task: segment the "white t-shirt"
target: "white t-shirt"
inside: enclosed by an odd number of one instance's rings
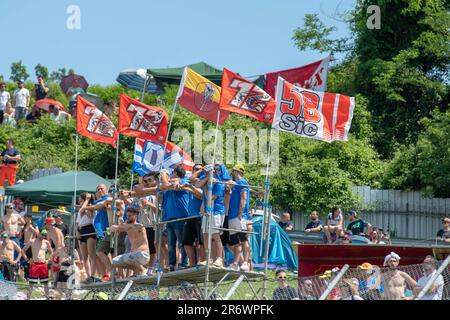
[[[330,223],[331,226],[336,226],[340,224],[343,219],[343,218],[342,214],[340,214],[335,218],[334,218],[332,213],[329,213],[328,218],[327,218]]]
[[[11,99],[10,96],[9,92],[5,91],[0,91],[0,110],[5,110],[5,109],[7,102]]]
[[[27,107],[27,98],[31,96],[30,95],[29,90],[25,88],[20,88],[22,89],[17,89],[14,91],[15,103],[15,107]]]
[[[82,217],[78,212],[76,222],[79,226],[80,228],[85,226],[93,224],[96,216],[96,212],[90,219],[89,216],[86,214],[85,213]]]
[[[155,216],[153,211],[150,207],[146,206],[140,211],[138,218],[139,223],[143,224],[145,228],[149,227],[153,227],[156,222],[155,220]],[[147,195],[144,199],[153,204],[156,204],[156,197],[152,195],[148,196]]]
[[[50,119],[51,119],[58,123],[61,123],[67,120],[69,116],[68,113],[65,112],[60,110],[58,115],[56,117],[52,112],[50,115]]]
[[[436,284],[438,287],[435,293],[427,293],[423,296],[421,300],[442,300],[443,289],[444,285],[444,281],[442,275],[439,275],[435,281],[434,284]],[[433,271],[433,273],[429,276],[425,276],[421,277],[418,281],[418,285],[422,287],[424,287],[426,284],[431,278],[435,273],[437,271]]]

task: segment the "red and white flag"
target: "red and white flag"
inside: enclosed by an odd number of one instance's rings
[[[287,81],[297,86],[316,91],[326,91],[326,86],[328,67],[331,56],[326,57],[326,58],[307,65],[295,68],[273,72],[266,74],[266,80],[265,91],[273,97],[275,97],[276,85],[279,77],[281,77]]]
[[[80,96],[77,97],[76,120],[76,129],[77,133],[90,139],[100,142],[110,144],[116,149],[118,134],[116,128],[112,122],[106,115],[93,104]]]
[[[339,94],[323,92],[317,92],[296,86],[279,77],[278,79],[276,95],[276,109],[272,128],[275,129],[292,133],[308,138],[329,142],[337,140],[343,141],[347,141],[355,104],[354,98]]]

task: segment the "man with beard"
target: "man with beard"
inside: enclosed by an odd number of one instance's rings
[[[10,281],[14,281],[14,266],[19,262],[22,255],[22,251],[18,245],[14,242],[9,239],[9,235],[6,233],[1,234],[0,249],[0,267],[1,265],[0,271],[3,275],[6,280]],[[14,259],[14,253],[17,252],[17,257],[18,258]]]
[[[416,288],[417,284],[415,280],[413,279],[406,273],[397,269],[399,264],[400,256],[393,252],[385,257],[384,263],[384,267],[387,267],[387,270],[383,273],[381,277],[381,281],[384,286],[384,292],[382,296],[384,300],[410,300],[411,298],[405,296],[405,291],[408,285],[412,289]]]
[[[19,245],[20,245],[20,243],[17,237],[18,237],[19,233],[19,226],[21,226],[25,225],[25,220],[18,214],[14,212],[14,208],[12,204],[7,204],[5,207],[5,214],[4,216],[0,218],[0,224],[3,224],[4,231],[8,234],[10,240],[14,242]]]
[[[55,227],[56,222],[54,218],[52,217],[47,217],[45,220],[45,228],[47,231],[47,238],[52,244],[52,248],[57,249],[64,247],[64,236],[62,232],[59,228]]]
[[[312,211],[310,215],[311,220],[307,225],[305,228],[305,232],[318,232],[322,231],[323,227],[321,220],[319,220],[319,216],[317,211]]]
[[[110,226],[110,232],[119,232],[123,231],[127,232],[128,237],[131,243],[131,252],[115,257],[112,262],[113,267],[117,267],[128,268],[134,271],[134,275],[138,276],[145,275],[147,269],[145,267],[148,263],[150,259],[149,249],[147,237],[144,225],[136,223],[139,212],[139,210],[133,207],[128,207],[126,211],[127,217],[127,222],[124,224]]]
[[[28,213],[24,215],[25,225],[21,231],[19,237],[25,246],[26,245],[32,240],[36,238],[38,233],[39,233],[39,229],[33,225],[32,220],[32,213]],[[28,279],[29,271],[29,264],[24,262],[23,267],[23,268],[25,279]],[[31,258],[32,254],[31,249],[28,249],[28,251],[23,253],[28,257],[26,258]]]

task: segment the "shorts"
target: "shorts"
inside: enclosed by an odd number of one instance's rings
[[[103,252],[106,256],[107,255],[114,252],[114,250],[115,249],[111,248],[111,235],[105,234],[105,237],[102,239],[100,241],[97,249],[97,253]]]
[[[146,227],[146,233],[148,242],[149,250],[150,254],[156,254],[156,250],[154,242],[155,240],[155,232],[153,228],[151,227]]]
[[[67,263],[63,263],[62,266],[63,266],[63,270],[60,270],[57,277],[56,282],[67,282],[70,276],[66,274],[66,272],[70,271],[65,269],[68,269],[70,266],[71,265]]]
[[[126,232],[121,232],[118,234],[117,243],[117,255],[121,255],[125,253],[126,251],[125,242],[126,234],[127,236]]]
[[[112,264],[113,266],[130,265],[139,266],[143,266],[149,263],[150,257],[149,253],[142,251],[134,251],[136,252],[132,252],[121,255],[114,258],[113,257]]]
[[[40,282],[43,283],[47,283],[48,281],[48,267],[47,263],[40,262],[36,262],[32,264],[31,264],[29,272],[29,282],[36,283]]]
[[[198,218],[194,218],[186,221],[186,222],[183,228],[183,233],[182,244],[185,245],[193,246],[197,240],[198,244],[203,244],[203,237],[201,233],[201,225],[202,219],[203,218],[199,217]]]
[[[212,221],[212,228],[222,228],[224,223],[225,215],[219,214],[213,214]],[[202,219],[202,233],[208,233],[207,222],[207,217],[209,217],[205,214]],[[212,229],[211,232],[213,234],[221,234],[223,233],[222,230]]]
[[[4,279],[12,282],[13,280],[14,282],[14,266],[10,263],[6,261],[2,262],[0,262],[0,271],[3,275]]]
[[[91,224],[89,225],[88,225],[81,227],[79,231],[80,235],[80,242],[86,243],[89,238],[97,239],[97,234],[95,229],[93,225]],[[85,235],[87,236],[84,236]]]
[[[230,234],[228,230],[225,230],[220,236],[222,244],[223,245],[225,246],[230,243]],[[223,226],[223,228],[229,228],[228,217],[229,216],[225,216]]]
[[[229,244],[232,246],[239,244],[242,242],[248,241],[247,235],[246,233],[242,233],[230,230],[230,239]],[[246,230],[246,220],[244,219],[240,220],[237,217],[230,220],[229,221],[229,227],[230,229],[241,230]]]

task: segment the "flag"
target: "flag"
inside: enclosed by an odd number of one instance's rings
[[[136,138],[135,143],[135,148],[133,164],[133,170],[142,176],[152,171],[158,171],[161,169],[167,169],[170,173],[176,165],[181,164],[186,170],[186,175],[190,177],[194,165],[193,161],[189,155],[175,144],[169,141],[167,143],[165,155],[164,152],[164,143],[160,143],[152,141]]]
[[[110,144],[115,148],[117,143],[118,133],[112,121],[100,110],[93,104],[80,96],[77,96],[76,119],[76,129],[77,133],[90,139],[100,142]]]
[[[120,94],[119,119],[119,133],[147,140],[151,140],[161,142],[165,142],[168,132],[168,115],[166,111],[161,108],[147,105],[137,100],[131,98],[124,94]]]
[[[296,134],[305,137],[329,142],[337,140],[348,141],[348,133],[352,120],[355,102],[354,98],[339,94],[323,92],[318,92],[298,87],[279,77],[278,79],[276,95],[276,109],[272,128]]]
[[[263,122],[272,122],[275,109],[275,100],[263,90],[253,83],[225,68],[223,69],[222,84],[220,102],[220,109],[232,112],[243,114]]]
[[[277,80],[279,76],[293,84],[307,89],[326,92],[326,85],[328,66],[330,60],[330,56],[326,58],[307,65],[291,69],[274,72],[266,74],[266,80],[265,91],[270,95],[275,98],[275,95]]]
[[[203,118],[211,121],[215,123],[217,122],[217,113],[219,112],[220,92],[221,88],[204,77],[187,67],[185,67],[177,96],[177,101],[179,105],[191,112]],[[219,123],[221,126],[228,117],[230,112],[224,111],[220,111]]]

